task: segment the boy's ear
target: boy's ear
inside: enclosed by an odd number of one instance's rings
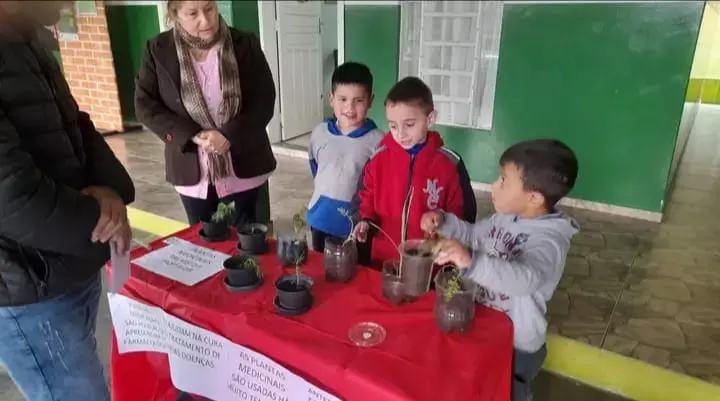
[[[375,97],[374,98],[374,94],[370,94],[368,104],[368,109],[370,109],[371,108]]]
[[[436,123],[437,119],[437,114],[435,110],[434,110],[430,112],[427,117],[427,124],[428,128],[432,127]]]
[[[334,93],[331,91],[329,94],[328,98],[328,102],[331,107],[333,106],[334,98]]]
[[[530,198],[529,201],[531,205],[534,209],[538,209],[545,208],[546,200],[545,202],[545,197],[541,193],[536,191],[532,191],[530,194]]]

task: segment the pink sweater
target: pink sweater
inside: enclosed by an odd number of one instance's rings
[[[215,47],[209,53],[205,61],[201,62],[194,61],[195,71],[208,108],[216,124],[218,123],[218,113],[222,98],[221,83],[219,65],[218,51]],[[236,177],[231,160],[229,177],[216,179],[214,183],[219,199],[233,194],[250,190],[262,186],[268,179],[272,173],[245,179]],[[202,148],[198,146],[198,159],[201,179],[199,183],[191,186],[175,186],[176,191],[185,196],[202,199],[206,199],[210,183],[209,174],[209,156]]]

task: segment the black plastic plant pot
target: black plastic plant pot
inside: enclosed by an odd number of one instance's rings
[[[328,282],[338,282],[345,283],[349,282],[355,277],[357,270],[358,256],[355,241],[348,241],[342,238],[330,237],[326,239],[324,246],[324,257],[325,277]]]
[[[277,251],[277,256],[280,262],[283,267],[301,265],[307,261],[308,250],[309,250],[307,242],[305,239],[299,239],[294,236],[284,236],[278,238]]]
[[[267,231],[268,229],[266,225],[258,224],[246,224],[238,227],[239,249],[250,254],[259,255],[266,253],[268,249],[267,240]]]
[[[275,284],[278,297],[278,301],[281,307],[290,310],[300,310],[310,307],[312,300],[312,294],[313,280],[308,276],[304,274],[297,275],[293,274],[283,276],[278,279]]]
[[[209,239],[213,239],[224,238],[229,233],[229,228],[226,222],[211,222],[202,222],[202,229],[205,237]]]
[[[248,255],[235,255],[225,260],[223,266],[226,272],[227,284],[233,287],[250,287],[258,283],[261,278],[258,273],[259,267],[257,260],[253,257]],[[249,261],[254,261],[255,266],[248,265]]]

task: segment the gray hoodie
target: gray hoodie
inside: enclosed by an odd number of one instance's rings
[[[508,314],[514,325],[514,347],[525,352],[536,352],[546,341],[547,320],[545,316],[547,303],[551,298],[562,275],[571,239],[579,229],[574,220],[559,212],[534,219],[526,219],[512,215],[496,214],[475,224],[462,221],[450,213],[444,213],[444,222],[438,232],[445,237],[455,239],[470,246],[473,250],[472,263],[466,275],[481,286],[475,298],[478,302]]]

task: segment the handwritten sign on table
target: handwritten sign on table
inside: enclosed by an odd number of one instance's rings
[[[167,246],[149,253],[134,260],[133,263],[150,271],[189,286],[194,285],[221,271],[223,262],[229,255],[196,245],[186,241],[174,241]]]
[[[166,313],[162,309],[146,305],[119,294],[108,294],[112,318],[120,353],[149,351],[167,353],[169,357],[170,373],[173,385],[180,390],[196,394],[218,401],[340,401],[338,398],[312,385],[266,356],[236,344],[216,334],[183,321]]]

